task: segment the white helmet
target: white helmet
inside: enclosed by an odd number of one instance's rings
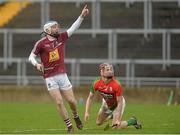
[[[43,27],[44,32],[50,34],[49,32],[52,30],[50,29],[51,27],[52,26],[56,24],[58,25],[58,22],[54,21],[49,21],[46,23],[45,24]]]

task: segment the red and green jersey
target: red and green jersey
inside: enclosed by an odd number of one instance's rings
[[[93,94],[94,93],[97,91],[99,92],[102,97],[103,97],[107,104],[109,108],[109,109],[114,110],[112,109],[116,108],[117,104],[117,100],[116,98],[117,96],[121,96],[123,91],[123,89],[120,83],[117,79],[114,78],[112,79],[107,83],[104,82],[101,78],[97,78],[96,81],[95,79],[90,88],[90,90]]]

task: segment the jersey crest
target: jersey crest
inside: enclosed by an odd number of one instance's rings
[[[59,58],[59,53],[57,47],[56,49],[50,52],[49,53],[49,62],[53,62],[59,60],[60,56]]]

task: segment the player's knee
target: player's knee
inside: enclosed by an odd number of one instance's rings
[[[70,99],[69,98],[68,103],[72,105],[76,105],[77,103],[78,102],[74,99]]]
[[[103,122],[98,120],[96,122],[97,127],[98,126],[99,126],[103,124]]]
[[[56,99],[56,104],[59,106],[63,106],[63,100],[59,98]]]

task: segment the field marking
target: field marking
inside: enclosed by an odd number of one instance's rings
[[[163,126],[169,127],[170,126],[174,126],[176,124],[174,123],[164,123]]]
[[[63,129],[61,128],[54,129],[56,128],[53,129],[53,128],[50,129],[32,129],[20,130],[8,131],[2,132],[4,131],[0,131],[0,134],[7,133],[7,132],[12,133],[23,133],[30,132],[34,132],[37,131],[35,132],[42,131],[65,131],[68,129],[64,128]],[[83,130],[93,130],[96,128],[83,128]]]

